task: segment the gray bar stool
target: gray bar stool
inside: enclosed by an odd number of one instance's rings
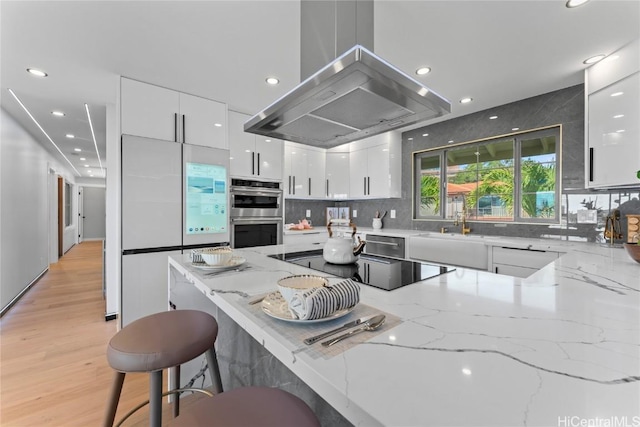
[[[125,375],[131,372],[150,372],[150,427],[161,426],[162,384],[162,370],[175,366],[173,379],[178,388],[180,383],[180,364],[187,362],[204,353],[207,359],[208,366],[215,392],[222,393],[222,385],[214,346],[218,331],[218,325],[214,317],[204,312],[195,310],[174,310],[155,314],[136,320],[122,329],[111,338],[107,350],[107,358],[111,367],[116,371],[106,412],[104,426],[109,427],[113,425]],[[179,415],[179,392],[174,402],[173,413],[175,417]],[[147,404],[147,401],[132,410],[121,422],[138,409]]]
[[[242,387],[218,395],[200,400],[185,410],[183,414],[174,419],[168,425],[172,427],[207,427],[211,426],[242,427],[320,427],[320,423],[317,417],[304,401],[293,395],[277,388],[259,387]]]

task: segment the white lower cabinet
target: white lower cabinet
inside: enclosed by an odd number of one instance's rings
[[[121,323],[123,327],[136,320],[145,316],[168,310],[167,267],[169,255],[180,255],[181,251],[162,252],[122,255],[121,309]]]
[[[559,252],[508,247],[492,247],[492,257],[491,270],[493,273],[513,276],[525,278],[529,276],[548,264],[556,260],[559,256]]]
[[[308,244],[323,244],[327,241],[328,237],[328,232],[324,228],[315,232],[300,232],[297,235],[296,232],[291,232],[284,234],[283,238],[283,242],[285,245]],[[317,248],[322,248],[322,245]]]

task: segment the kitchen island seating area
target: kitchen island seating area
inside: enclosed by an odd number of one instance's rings
[[[145,372],[150,373],[149,410],[150,426],[161,426],[161,418],[163,369],[173,368],[175,384],[180,384],[180,373],[179,366],[203,354],[206,355],[208,366],[215,392],[220,394],[223,390],[214,346],[218,333],[218,324],[213,316],[198,310],[174,310],[154,314],[139,319],[126,326],[114,335],[108,344],[107,353],[108,362],[115,372],[104,422],[104,427],[111,427],[113,424],[122,388],[126,373]],[[174,402],[174,417],[179,415],[179,397]],[[126,415],[118,425],[139,408],[147,404],[145,402]]]
[[[209,314],[198,310],[171,310],[150,315],[134,321],[115,334],[108,344],[107,359],[115,373],[104,422],[104,427],[112,427],[126,373],[137,372],[148,372],[150,376],[149,400],[139,405],[123,417],[116,425],[120,425],[137,410],[149,403],[149,426],[156,427],[162,426],[162,396],[175,393],[172,426],[187,426],[192,427],[218,425],[223,426],[242,426],[319,427],[320,423],[313,411],[299,398],[278,388],[260,387],[242,387],[224,393],[214,345],[218,334],[218,324],[215,318]],[[174,384],[180,385],[180,365],[194,359],[202,354],[206,355],[208,368],[216,396],[205,390],[199,390],[210,396],[192,405],[183,415],[179,414],[180,391],[197,391],[198,389],[180,389],[162,393],[163,369],[173,368]]]
[[[304,401],[290,393],[276,388],[264,387],[241,387],[209,398],[203,399],[192,406],[185,413],[168,423],[172,427],[203,427],[214,426],[237,427],[320,427],[320,422],[314,413]]]

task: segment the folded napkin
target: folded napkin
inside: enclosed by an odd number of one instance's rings
[[[356,305],[359,301],[360,286],[349,278],[332,286],[330,286],[295,292],[289,303],[289,309],[293,317],[302,320],[310,320],[324,318],[329,316],[337,311],[350,308]]]

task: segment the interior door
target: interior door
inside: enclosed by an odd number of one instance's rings
[[[83,207],[82,211],[82,221],[80,222],[82,231],[82,238],[92,240],[105,239],[106,235],[106,227],[105,223],[106,217],[106,190],[102,187],[81,187],[80,190],[81,195],[79,205],[79,207]]]

